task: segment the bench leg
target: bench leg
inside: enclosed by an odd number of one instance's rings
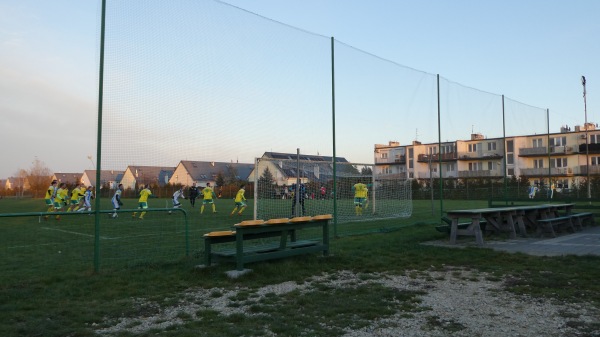
[[[244,259],[243,250],[243,236],[239,230],[238,230],[236,234],[236,270],[239,271],[243,271],[244,267],[243,266],[243,257]]]
[[[205,257],[205,266],[207,267],[211,266],[212,259],[211,252],[211,243],[209,239],[206,239],[205,242],[205,253],[204,251]]]
[[[477,218],[472,220],[473,226],[473,230],[475,235],[476,241],[476,242],[479,246],[483,246],[485,244],[484,243],[480,226],[480,222],[479,218]]]

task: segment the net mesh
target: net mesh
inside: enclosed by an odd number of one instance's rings
[[[376,174],[372,164],[336,163],[336,173],[334,178],[334,167],[332,161],[309,161],[305,160],[261,158],[256,160],[254,179],[256,192],[254,201],[257,218],[264,219],[325,214],[334,214],[338,223],[354,221],[381,219],[393,217],[410,217],[412,210],[412,201],[411,184],[403,175],[385,174]],[[364,184],[368,191],[364,196],[358,195],[355,184]],[[361,197],[365,199],[357,201],[356,197]]]

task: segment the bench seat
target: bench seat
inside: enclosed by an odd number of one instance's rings
[[[575,232],[575,229],[573,225],[572,216],[567,214],[566,216],[562,216],[553,218],[543,219],[537,220],[538,227],[537,232],[541,237],[546,232],[551,233],[552,237],[556,237],[556,234],[554,230],[555,225],[559,229],[561,225],[565,225],[573,232]]]
[[[576,213],[569,215],[572,217],[573,221],[577,227],[581,230],[583,229],[584,222],[588,222],[590,225],[594,225],[595,221],[594,216],[594,214],[590,212],[583,212],[581,213]]]
[[[243,252],[244,254],[263,253],[280,250],[280,243],[268,243],[266,244],[258,245],[249,247],[244,245]],[[317,245],[320,242],[312,240],[301,240],[299,241],[289,242],[286,244],[286,248],[292,249],[311,246]],[[211,254],[222,257],[226,257],[235,258],[236,254],[236,248],[230,249],[225,249],[213,252]]]
[[[439,232],[446,233],[450,234],[452,221],[451,219],[446,217],[441,217],[442,222],[447,223],[435,227],[435,229]],[[461,222],[460,224],[459,222],[457,228],[461,230],[466,229],[467,229],[471,222]],[[488,222],[484,219],[480,219],[480,227],[482,231],[485,231],[487,223]]]

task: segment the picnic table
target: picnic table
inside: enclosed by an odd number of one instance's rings
[[[516,237],[517,228],[521,236],[527,236],[526,223],[538,231],[544,227],[538,221],[559,218],[559,211],[562,210],[566,212],[566,217],[570,217],[571,211],[575,204],[541,204],[539,205],[473,209],[451,210],[447,211],[447,216],[452,220],[450,234],[450,243],[455,244],[458,235],[474,236],[477,244],[482,246],[484,242],[480,224],[481,219],[485,219],[486,222],[491,225],[492,230],[496,232],[508,232],[511,239]],[[466,229],[459,229],[458,226],[460,218],[468,218],[471,220]]]

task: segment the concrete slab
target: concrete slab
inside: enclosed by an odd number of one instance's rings
[[[518,252],[538,256],[590,255],[600,256],[600,226],[587,226],[582,229],[584,230],[573,233],[565,233],[555,238],[521,238],[502,240],[492,237],[485,238],[483,248],[488,248],[500,251],[512,252],[513,253]],[[473,247],[478,247],[473,238],[469,237],[458,241],[456,245],[450,245],[449,240],[442,240],[424,243],[433,245],[456,248]]]

